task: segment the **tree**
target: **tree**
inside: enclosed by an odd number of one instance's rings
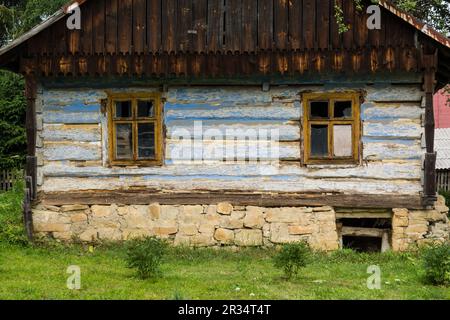
[[[0,132],[3,134],[0,134],[0,169],[5,169],[18,168],[24,163],[26,146],[25,130],[24,126],[25,118],[26,101],[23,93],[24,89],[24,82],[22,77],[6,71],[0,71]]]
[[[22,77],[6,71],[0,71],[0,169],[9,169],[21,167],[24,164],[26,151],[25,113],[26,107],[26,101],[24,97],[24,81]],[[4,44],[30,29],[47,17],[55,12],[67,0],[0,0],[0,46]]]
[[[400,8],[416,17],[426,23],[430,25],[437,30],[447,35],[450,35],[450,0],[391,0],[391,2],[395,4]],[[336,5],[335,6],[335,14],[341,33],[343,33],[349,30],[349,26],[344,24],[343,13],[342,8]],[[353,0],[355,3],[358,10],[363,10],[363,4],[378,3],[378,0]]]
[[[410,13],[421,20],[429,24],[439,31],[442,32],[448,36],[450,33],[450,0],[394,0],[393,2],[399,6],[402,9]]]

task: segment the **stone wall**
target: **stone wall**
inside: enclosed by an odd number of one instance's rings
[[[267,208],[248,206],[234,206],[229,203],[220,203],[216,205],[176,206],[155,204],[148,205],[124,206],[119,205],[103,206],[68,205],[59,207],[38,205],[33,212],[35,233],[40,236],[50,236],[58,240],[67,241],[79,240],[85,242],[109,240],[120,241],[145,236],[155,236],[170,240],[175,245],[206,246],[267,246],[304,240],[308,241],[311,247],[319,250],[330,251],[339,249],[339,239],[336,223],[336,212],[332,207],[294,208]],[[412,244],[437,240],[443,241],[449,238],[448,208],[439,202],[435,210],[421,211],[409,211],[405,209],[393,209],[393,225],[392,246],[395,251],[405,250]]]
[[[244,207],[234,207],[228,203],[221,203],[217,205],[175,206],[153,204],[146,206],[120,206],[116,205],[106,206],[93,206],[73,205],[57,207],[53,206],[37,206],[33,213],[35,232],[40,235],[46,235],[64,241],[79,240],[86,242],[101,240],[125,240],[148,235],[169,239],[176,245],[209,246],[269,246],[275,244],[307,240],[313,248],[325,250],[333,250],[338,249],[338,237],[336,229],[335,211],[329,207],[307,208],[265,208],[248,206]]]
[[[404,251],[416,244],[420,246],[420,245],[438,242],[449,241],[450,226],[448,216],[449,208],[445,206],[445,199],[440,196],[433,210],[418,210],[396,209],[393,210],[393,219],[392,224],[393,228],[392,239],[392,247],[394,251]]]

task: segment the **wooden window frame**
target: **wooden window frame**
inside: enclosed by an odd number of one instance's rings
[[[113,166],[162,166],[163,162],[163,132],[161,98],[161,94],[157,93],[108,93],[107,112],[108,116],[109,154],[109,163]],[[146,159],[140,160],[137,158],[138,154],[138,123],[155,123],[155,159],[150,160]],[[132,123],[133,141],[133,160],[116,159],[116,124],[122,124]],[[115,119],[115,101],[131,101],[132,107],[132,115],[131,119]],[[154,117],[139,118],[137,112],[138,100],[150,100],[154,101]]]
[[[332,165],[335,164],[360,164],[360,158],[361,132],[360,107],[360,93],[310,93],[302,95],[303,111],[304,159],[304,164],[317,164],[321,165],[328,164]],[[334,144],[333,127],[340,124],[343,125],[352,125],[352,157],[334,157]],[[328,145],[329,157],[311,157],[311,125],[328,125]],[[310,114],[311,102],[318,102],[320,101],[327,101],[329,110],[330,119],[311,119]],[[352,101],[352,117],[343,119],[338,118],[334,118],[334,101]]]

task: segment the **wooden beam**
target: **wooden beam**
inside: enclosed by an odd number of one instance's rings
[[[433,97],[435,92],[436,80],[436,74],[438,63],[438,50],[436,49],[434,53],[430,54],[422,53],[422,64],[424,75],[424,79],[423,88],[425,92],[425,106],[426,110],[425,119],[425,135],[427,154],[426,152],[424,167],[424,204],[428,205],[432,205],[437,199],[436,172],[436,154],[434,150],[435,126],[434,114]]]
[[[286,193],[249,193],[236,191],[232,192],[186,192],[182,193],[176,192],[163,192],[155,190],[129,190],[115,191],[101,190],[90,190],[92,191],[43,193],[38,197],[44,205],[67,205],[71,204],[102,205],[120,204],[129,205],[147,205],[153,203],[159,203],[163,205],[179,205],[216,204],[222,202],[229,202],[235,205],[241,205],[269,207],[329,206],[336,207],[369,208],[378,208],[389,209],[396,208],[423,209],[420,195],[397,195],[343,194],[308,194]]]
[[[26,170],[26,176],[28,176],[32,179],[30,191],[31,191],[31,199],[34,200],[36,199],[37,182],[37,169],[36,146],[36,103],[37,87],[36,78],[33,76],[27,76],[25,79],[25,95],[27,100],[26,119],[27,147]]]
[[[394,216],[392,212],[378,212],[380,213],[372,212],[365,212],[367,213],[361,212],[354,213],[350,212],[346,213],[341,212],[337,212],[336,214],[336,218],[339,219],[390,219]]]
[[[383,238],[383,236],[387,231],[386,229],[370,228],[347,227],[346,227],[342,227],[341,233],[343,237],[344,236],[365,237]]]

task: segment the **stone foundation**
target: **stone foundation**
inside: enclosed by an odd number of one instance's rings
[[[411,247],[411,246],[418,245],[430,244],[438,242],[444,242],[449,240],[450,226],[448,216],[449,208],[445,206],[445,199],[440,196],[433,210],[421,210],[393,209],[393,219],[392,224],[393,228],[392,239],[392,247],[394,251],[404,251]]]
[[[229,203],[221,203],[216,205],[178,206],[153,204],[149,205],[123,206],[119,205],[101,206],[70,205],[58,207],[38,205],[33,211],[35,233],[39,236],[49,236],[62,241],[74,241],[91,242],[107,240],[120,241],[145,236],[155,236],[170,240],[175,245],[206,246],[268,246],[305,240],[315,249],[329,251],[339,249],[339,237],[337,229],[335,211],[332,207],[292,208],[267,208],[248,206],[233,206]],[[447,217],[448,208],[440,201],[434,210],[420,211],[409,211],[405,209],[393,209],[392,248],[396,251],[406,250],[411,244],[448,240],[450,227]]]

